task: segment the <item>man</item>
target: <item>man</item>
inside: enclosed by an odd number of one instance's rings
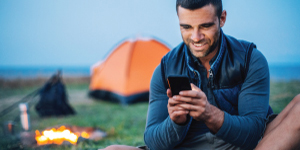
[[[163,57],[161,63],[156,69],[151,80],[150,91],[150,98],[146,129],[144,135],[144,139],[147,146],[152,150],[175,149],[265,149],[296,149],[300,142],[300,120],[297,116],[300,112],[300,95],[296,96],[292,101],[275,119],[272,110],[269,105],[269,73],[267,61],[263,55],[258,51],[253,43],[238,40],[224,34],[221,28],[225,23],[227,15],[226,11],[222,9],[222,0],[177,0],[176,6],[183,42]],[[172,96],[170,89],[168,89],[167,78],[170,75],[184,75],[188,76],[193,90],[185,91],[181,91],[179,95]],[[116,146],[115,148],[132,148]]]
[[[151,83],[150,96],[150,100],[146,130],[144,135],[146,145],[151,149],[254,149],[264,133],[267,118],[273,113],[268,104],[269,96],[269,74],[267,62],[263,55],[258,51],[252,43],[237,40],[224,34],[221,29],[225,23],[227,14],[225,10],[222,10],[222,0],[177,0],[177,13],[179,20],[182,37],[184,42],[174,49],[163,58],[161,63],[155,70]],[[292,112],[297,110],[300,104],[294,105],[300,101],[298,95],[275,120],[268,124],[264,137],[259,144],[257,149],[286,149],[295,148],[299,140],[299,134],[295,134],[299,129],[299,123],[294,123],[295,129],[288,129],[286,124],[288,124],[297,118]],[[192,91],[183,91],[178,95],[173,97],[166,83],[167,76],[180,74],[188,76],[192,85]],[[283,116],[290,116],[290,120]],[[285,136],[285,139],[279,136]],[[287,131],[292,133],[287,134]]]

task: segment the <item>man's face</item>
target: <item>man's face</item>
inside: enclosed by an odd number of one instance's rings
[[[220,24],[218,16],[216,15],[216,11],[214,6],[210,4],[198,9],[194,10],[192,10],[186,9],[180,6],[178,8],[178,15],[180,26],[181,33],[183,40],[190,50],[193,55],[198,58],[204,58],[210,54],[211,54],[215,55],[218,44],[218,40],[220,36],[220,29],[224,24],[223,22]],[[221,21],[224,21],[222,19],[222,18],[221,16]],[[214,52],[215,50],[215,53],[211,53]],[[226,20],[226,15],[225,18]]]

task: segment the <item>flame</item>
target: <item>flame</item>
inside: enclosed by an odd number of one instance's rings
[[[86,132],[82,132],[81,135],[82,137],[88,139],[89,138],[89,134]]]
[[[43,131],[42,134],[37,130],[36,131],[36,140],[38,145],[52,144],[56,144],[60,145],[61,144],[65,141],[69,141],[71,144],[76,145],[78,138],[80,135],[80,133],[72,133],[68,128],[67,130],[65,126],[62,126],[57,129],[53,128],[52,129]],[[90,135],[86,132],[82,132],[81,135],[84,138],[88,138],[89,136]]]

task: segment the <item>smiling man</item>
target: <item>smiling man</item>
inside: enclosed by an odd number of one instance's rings
[[[151,80],[150,91],[150,101],[148,111],[147,123],[144,138],[146,145],[151,149],[157,150],[168,149],[217,149],[221,150],[228,149],[292,149],[299,146],[300,133],[299,135],[300,121],[296,115],[300,108],[300,96],[296,96],[292,101],[277,117],[273,113],[269,103],[269,98],[270,82],[268,65],[264,56],[256,49],[256,45],[250,42],[234,39],[236,38],[224,34],[221,28],[225,25],[227,15],[226,11],[222,9],[222,0],[177,0],[176,6],[183,42],[163,57],[161,63],[156,69]],[[173,96],[169,88],[168,90],[167,77],[170,75],[184,75],[188,77],[192,87],[191,91],[183,91],[178,95]],[[294,119],[297,123],[292,123]]]
[[[154,71],[150,86],[150,99],[146,127],[144,135],[144,140],[148,148],[152,150],[185,149],[214,149],[218,150],[249,149],[298,149],[300,138],[300,118],[296,115],[300,113],[300,95],[296,96],[278,116],[273,114],[269,101],[270,82],[268,65],[266,59],[253,43],[235,39],[235,38],[224,34],[221,28],[225,25],[227,15],[226,11],[222,9],[222,0],[177,0],[176,7],[183,42],[163,57],[161,63]],[[168,86],[167,77],[170,75],[184,75],[188,77],[191,84],[192,90],[182,91],[177,95],[173,96]],[[139,149],[137,148],[123,146],[111,146],[110,149]]]

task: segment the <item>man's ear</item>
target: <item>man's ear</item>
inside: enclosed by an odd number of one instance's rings
[[[226,10],[223,10],[221,15],[220,18],[220,27],[223,27],[225,25],[227,14]]]

